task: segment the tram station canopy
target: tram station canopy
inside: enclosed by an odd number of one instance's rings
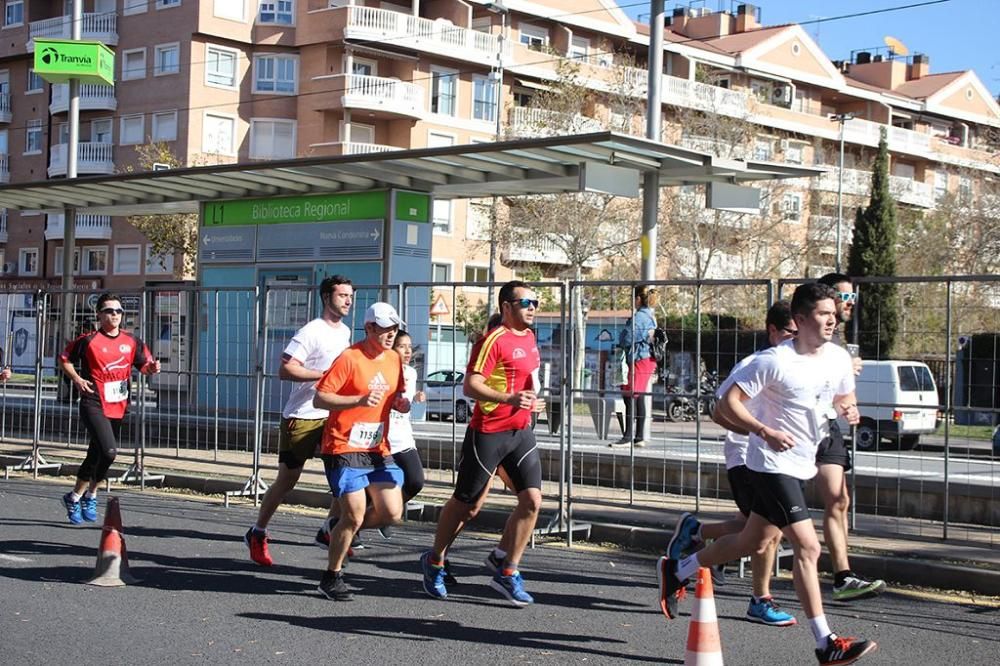
[[[349,192],[393,188],[426,192],[439,199],[472,198],[565,193],[592,190],[637,197],[641,174],[655,171],[662,187],[720,182],[737,185],[769,180],[819,176],[821,170],[768,162],[731,160],[646,139],[609,132],[599,133],[331,157],[310,157],[276,161],[210,166],[0,185],[0,207],[18,210],[57,211],[72,207],[82,213],[116,215],[198,212],[201,203],[211,201]]]

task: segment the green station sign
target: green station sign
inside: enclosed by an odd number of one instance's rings
[[[43,39],[34,39],[34,72],[50,83],[66,83],[71,79],[76,79],[85,84],[114,85],[114,52],[102,43],[93,41],[78,41]]]
[[[204,203],[203,226],[230,225],[251,225],[377,219],[385,219],[387,208],[386,204],[387,194],[384,190],[357,193],[236,200]]]

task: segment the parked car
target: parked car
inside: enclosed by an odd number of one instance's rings
[[[427,418],[436,416],[442,420],[447,417],[452,417],[458,423],[466,423],[470,419],[474,401],[466,396],[463,391],[464,373],[456,370],[442,370],[433,372],[427,375],[424,385],[424,391],[426,396],[425,411]]]
[[[856,448],[860,451],[874,451],[879,449],[882,442],[886,440],[895,448],[910,450],[918,444],[920,435],[934,433],[938,425],[938,394],[931,371],[926,364],[914,361],[864,361],[861,374],[856,378],[856,392],[861,420],[856,431]],[[840,425],[846,430],[846,423]]]

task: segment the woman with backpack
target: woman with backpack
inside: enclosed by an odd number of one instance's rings
[[[628,365],[627,382],[621,385],[622,396],[625,404],[625,423],[623,437],[608,446],[627,446],[634,443],[635,448],[646,446],[647,415],[651,412],[651,389],[657,365],[652,353],[652,342],[656,325],[654,309],[660,300],[655,287],[640,285],[634,289],[634,313],[626,322],[619,336],[618,346],[624,353],[624,362]]]

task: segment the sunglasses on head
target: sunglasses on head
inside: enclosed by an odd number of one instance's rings
[[[507,302],[518,305],[522,308],[526,309],[530,307],[537,309],[539,305],[539,301],[536,299],[520,298],[522,299],[513,299]]]
[[[856,302],[857,298],[857,294],[854,292],[838,292],[840,300],[844,303],[852,303]]]
[[[102,314],[110,315],[115,314],[123,314],[124,310],[120,308],[104,308],[100,310],[101,315]]]

